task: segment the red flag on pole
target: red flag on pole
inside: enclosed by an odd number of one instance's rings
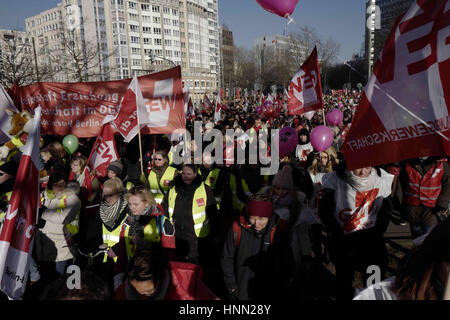
[[[237,90],[236,99],[236,100],[240,100],[240,88],[235,89]]]
[[[385,164],[418,157],[450,155],[450,133],[449,129],[450,89],[449,11],[449,2],[445,0],[426,1],[418,0],[413,3],[408,11],[396,20],[372,75],[367,85],[342,149],[349,169]]]
[[[111,162],[119,159],[114,137],[113,131],[111,127],[111,123],[107,123],[103,125],[103,126],[97,138],[88,160],[89,166],[90,168],[95,170],[97,176],[103,177],[107,175],[107,168]],[[91,180],[86,177],[86,182]]]
[[[24,151],[21,159],[15,179],[14,186],[0,235],[0,289],[13,299],[22,299],[23,294],[26,286],[28,277],[30,260],[34,239],[36,222],[37,222],[40,198],[39,196],[40,190],[39,177],[40,155],[39,143],[40,139],[41,107],[36,107],[33,121],[32,128],[28,136]]]
[[[124,96],[120,105],[118,114],[113,122],[114,127],[120,132],[126,142],[129,143],[138,133],[141,128],[151,123],[144,101],[137,77],[135,75],[130,84]],[[110,118],[106,117],[103,122],[104,123],[108,122]]]
[[[208,111],[212,111],[213,107],[213,105],[209,99],[206,94],[205,94],[203,102],[203,105],[204,109]]]
[[[318,61],[317,48],[315,47],[311,54],[301,67],[299,71],[295,74],[289,86],[288,95],[288,105],[289,115],[300,115],[307,112],[317,110],[323,108],[322,90],[321,87],[319,66]]]

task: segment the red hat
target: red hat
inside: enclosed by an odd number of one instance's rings
[[[270,218],[271,217],[273,213],[273,209],[272,202],[268,201],[253,200],[249,200],[246,206],[246,210],[249,217],[253,216],[264,217]]]

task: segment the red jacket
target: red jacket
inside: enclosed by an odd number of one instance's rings
[[[441,192],[442,186],[442,178],[444,173],[443,160],[438,160],[423,176],[413,167],[408,162],[405,167],[408,178],[405,195],[405,201],[407,205],[414,206],[418,206],[422,203],[424,206],[434,208]]]
[[[171,282],[164,300],[219,300],[215,295],[202,281],[203,272],[201,267],[197,265],[188,263],[170,261],[168,264],[171,276]],[[125,281],[117,290],[115,296],[115,300],[128,300],[125,289],[126,283]]]

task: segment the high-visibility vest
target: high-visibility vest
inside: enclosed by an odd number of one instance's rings
[[[165,219],[165,215],[160,215],[151,218],[149,222],[144,228],[143,233],[144,231],[144,242],[160,242],[161,238],[161,235],[163,231],[163,227]],[[125,241],[126,249],[128,260],[132,258],[136,250],[136,245],[133,241],[131,237],[129,236],[129,232],[130,226],[126,218],[121,226],[120,237],[123,237]]]
[[[212,170],[211,170],[208,175],[205,181],[205,184],[211,188],[213,190],[215,190],[216,184],[220,173],[220,169],[216,168]],[[215,197],[217,208],[220,209],[220,204],[222,199],[222,195],[216,195]]]
[[[107,245],[108,247],[112,247],[118,243],[119,243],[122,226],[126,218],[126,216],[121,223],[114,230],[110,231],[106,228],[104,224],[102,224],[102,235],[103,243]],[[103,261],[105,263],[107,260],[107,256],[105,253]],[[117,256],[113,258],[115,263],[117,260]]]
[[[24,144],[21,140],[19,136],[13,136],[15,137],[11,138],[11,142],[18,148],[22,147]]]
[[[11,199],[12,191],[10,191],[5,193],[1,196],[1,200],[9,203],[10,199]],[[7,213],[2,210],[0,210],[0,232],[1,232],[3,224],[4,219],[6,214]]]
[[[230,176],[230,186],[232,193],[232,208],[241,212],[245,205],[239,198],[237,194],[237,184],[236,177],[233,173]],[[249,197],[253,195],[244,179],[241,178],[242,188],[245,194]],[[263,186],[259,189],[257,193],[261,192],[264,187],[268,185],[268,181],[269,177],[268,175],[264,175],[264,182]]]
[[[151,191],[157,204],[161,204],[163,200],[164,196],[164,193],[168,191],[170,187],[169,184],[174,178],[177,170],[175,168],[168,166],[160,180],[160,182],[158,185],[158,181],[156,173],[153,171],[151,171],[148,178]]]
[[[72,235],[73,236],[79,232],[79,219],[81,207],[81,200],[78,200],[80,204],[78,211],[73,221],[65,225],[67,229]],[[67,207],[67,200],[68,196],[64,194],[61,198],[58,204],[57,208],[57,212],[60,213]],[[50,200],[54,199],[56,196],[52,190],[47,189],[45,192],[46,192],[47,196]],[[42,203],[44,203],[45,199],[44,195],[41,199]]]
[[[210,231],[209,220],[206,215],[207,195],[205,185],[202,181],[200,186],[195,191],[192,203],[192,213],[194,224],[194,229],[195,233],[198,238],[202,238],[208,236]],[[173,217],[174,213],[177,194],[175,187],[170,189],[168,199],[168,204],[169,218],[173,225],[174,224]]]
[[[432,208],[436,205],[437,200],[440,194],[442,187],[441,181],[444,173],[443,162],[444,160],[438,160],[437,163],[428,170],[422,178],[420,172],[407,163],[405,168],[409,178],[405,193],[405,204],[412,206],[417,206],[422,203],[424,206]]]
[[[126,184],[126,189],[129,190],[135,185],[131,182],[129,180]]]
[[[169,161],[169,165],[171,165],[173,162],[173,153],[174,155],[173,151],[169,151],[168,156]]]

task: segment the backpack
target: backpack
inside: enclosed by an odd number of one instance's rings
[[[247,225],[247,222],[246,222],[244,217],[242,216],[241,215],[239,221],[235,220],[233,223],[233,235],[234,243],[236,248],[239,246],[242,228],[246,228],[247,229],[249,227],[242,227]],[[272,244],[274,239],[275,233],[278,225],[274,225],[270,231],[270,244]]]

